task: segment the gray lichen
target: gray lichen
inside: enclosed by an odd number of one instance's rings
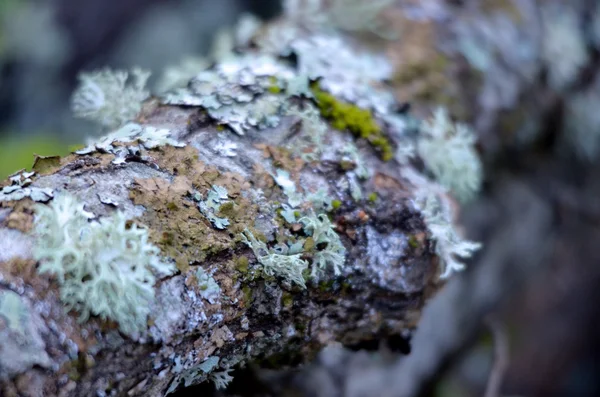
[[[238,134],[242,135],[251,128],[265,129],[277,126],[285,106],[280,96],[267,92],[274,83],[273,79],[283,79],[290,78],[294,75],[291,69],[268,55],[252,55],[241,57],[235,57],[218,64],[215,68],[198,73],[189,83],[186,88],[179,88],[165,94],[163,98],[163,103],[178,105],[199,106],[207,110],[208,114],[220,124],[226,125]]]
[[[177,147],[182,147],[185,145],[171,137],[171,132],[167,129],[146,125],[142,125],[135,123],[128,123],[123,126],[109,133],[98,140],[89,144],[84,148],[76,151],[75,153],[82,155],[88,154],[97,151],[116,154],[121,149],[114,146],[115,142],[139,142],[145,149],[152,149],[160,146],[169,145]]]
[[[17,201],[22,199],[28,197],[37,202],[46,202],[52,199],[53,195],[53,189],[30,186],[32,182],[31,177],[35,176],[35,172],[19,172],[9,177],[11,184],[2,188],[0,191],[0,201]]]
[[[202,200],[200,195],[196,195],[195,199],[199,201],[198,208],[203,215],[208,218],[215,228],[220,229],[224,229],[231,224],[227,218],[218,217],[215,213],[218,213],[222,204],[229,202],[227,190],[223,186],[214,185],[208,193],[206,200]]]

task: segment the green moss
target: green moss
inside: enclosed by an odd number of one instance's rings
[[[242,288],[242,292],[244,296],[244,301],[248,307],[251,304],[252,300],[252,289],[248,286],[247,285]]]
[[[282,303],[285,308],[291,308],[293,304],[293,295],[288,292],[284,292],[282,298]]]
[[[270,83],[269,87],[267,89],[270,93],[277,94],[281,93],[283,91],[282,90],[276,77],[272,76],[269,79],[269,83]]]
[[[326,280],[328,281],[323,281],[319,282],[318,287],[321,292],[326,292],[331,290],[333,286],[335,281],[333,280]]]
[[[305,252],[309,252],[312,251],[315,245],[314,243],[314,239],[311,237],[307,237],[304,244],[304,250]]]
[[[247,274],[249,269],[249,261],[247,257],[245,256],[241,256],[237,258],[236,263],[236,268],[240,273]]]
[[[305,323],[301,322],[296,322],[295,325],[296,330],[300,333],[303,334],[305,333],[307,329],[307,325]]]
[[[279,86],[275,85],[272,85],[267,88],[267,89],[270,93],[277,94],[281,93],[281,88]]]
[[[343,203],[339,200],[333,200],[331,204],[334,211],[340,208],[342,204]]]
[[[378,197],[376,193],[374,192],[373,192],[369,194],[368,199],[371,203],[375,203],[376,202]]]
[[[393,158],[393,149],[389,140],[384,134],[370,111],[340,100],[320,88],[316,82],[311,85],[311,90],[316,100],[322,116],[329,120],[333,128],[344,131],[348,129],[354,136],[365,139],[375,148],[379,151],[382,159],[387,161]]]
[[[410,235],[408,239],[409,246],[414,249],[418,248],[419,247],[419,243],[417,237],[413,235]]]
[[[236,212],[235,214],[234,207],[234,203],[231,201],[221,204],[220,208],[219,209],[218,216],[232,219],[235,218]]]

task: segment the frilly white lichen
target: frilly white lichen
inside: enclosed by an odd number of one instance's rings
[[[225,389],[233,379],[233,376],[230,375],[231,369],[225,369],[227,370],[220,371],[216,371],[211,374],[210,377],[214,384],[216,389],[221,390],[221,389]]]
[[[417,150],[427,169],[441,184],[451,190],[460,201],[468,201],[477,193],[482,182],[482,167],[474,146],[475,137],[471,130],[465,125],[452,122],[446,110],[440,107],[431,119],[423,123],[420,135],[417,144]]]
[[[303,272],[307,269],[308,265],[307,261],[301,259],[302,253],[290,254],[287,252],[268,248],[266,244],[256,238],[250,230],[246,229],[241,235],[243,242],[251,248],[257,260],[262,267],[262,271],[268,276],[272,276],[280,277],[289,282],[297,285],[302,288],[306,288]]]
[[[352,48],[341,36],[333,35],[315,34],[311,36],[293,41],[291,45],[292,50],[298,57],[298,73],[313,79],[321,78],[320,83],[321,87],[336,97],[355,104],[360,107],[374,110],[380,114],[387,114],[396,101],[390,91],[376,88],[376,84],[391,78],[393,69],[389,59],[382,55]]]
[[[25,328],[23,324],[27,319],[29,315],[27,307],[23,304],[22,299],[18,294],[10,290],[0,290],[0,315],[3,319],[6,329],[19,335],[24,336]]]
[[[155,272],[166,276],[174,271],[174,266],[163,262],[159,256],[160,250],[148,241],[148,230],[139,228],[134,224],[127,228],[125,215],[118,211],[111,216],[90,223],[81,203],[68,194],[63,193],[56,196],[51,204],[37,206],[34,231],[37,237],[37,244],[34,250],[34,258],[40,261],[39,272],[53,274],[60,285],[60,293],[61,299],[68,310],[74,310],[80,313],[79,321],[85,321],[92,315],[118,322],[120,329],[124,334],[133,335],[145,329],[150,305],[155,295],[153,286],[156,280]]]
[[[193,77],[210,66],[209,60],[201,57],[188,57],[181,60],[179,64],[169,66],[164,71],[156,85],[156,91],[159,93],[164,93],[170,90],[185,87]]]
[[[364,179],[368,179],[370,176],[370,172],[368,168],[362,158],[360,154],[356,145],[354,142],[348,142],[342,149],[342,161],[347,161],[353,163],[355,166],[354,172],[359,178]]]
[[[301,193],[298,192],[295,183],[290,178],[289,172],[285,170],[277,169],[276,173],[273,177],[275,181],[281,188],[288,199],[288,202],[291,207],[297,207],[305,200]]]
[[[312,210],[306,215],[297,221],[302,224],[305,233],[312,237],[315,246],[323,247],[316,250],[313,254],[313,262],[311,272],[311,277],[318,279],[320,275],[324,273],[328,265],[332,268],[336,276],[340,275],[345,259],[346,250],[341,241],[339,236],[335,231],[332,224],[326,214],[322,214],[316,215]]]
[[[464,263],[460,262],[457,258],[468,258],[472,256],[474,252],[480,249],[482,245],[480,243],[462,239],[459,234],[455,229],[453,212],[449,201],[431,192],[420,192],[416,200],[417,204],[421,209],[425,223],[435,242],[435,251],[441,260],[442,269],[441,278],[446,280],[454,272],[462,271],[465,267]]]
[[[151,73],[135,67],[130,73],[123,70],[113,71],[109,69],[87,73],[82,73],[79,77],[80,83],[72,98],[72,108],[74,116],[94,121],[106,128],[116,128],[133,119],[141,111],[141,103],[149,97],[149,92],[144,88]]]

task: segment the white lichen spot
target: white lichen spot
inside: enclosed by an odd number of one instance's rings
[[[227,370],[213,372],[210,376],[210,378],[213,382],[215,385],[216,389],[220,390],[223,389],[227,388],[228,384],[233,380],[233,376],[230,375],[231,369],[225,369]]]
[[[80,84],[73,94],[72,101],[72,109],[76,117],[83,118],[97,122],[104,128],[116,128],[133,119],[140,112],[142,102],[148,98],[149,92],[144,88],[151,73],[135,67],[130,73],[122,70],[112,71],[108,69],[87,73],[83,73],[79,76]]]
[[[435,250],[436,254],[440,257],[442,266],[441,279],[447,279],[452,273],[464,270],[465,265],[456,258],[468,258],[472,256],[474,252],[480,249],[482,245],[476,242],[464,240],[455,229],[453,221],[454,216],[452,208],[448,199],[433,193],[422,192],[416,197],[416,202],[422,212],[425,223],[436,245]]]
[[[482,168],[480,160],[475,149],[475,135],[466,125],[452,122],[445,108],[439,108],[435,113],[432,119],[423,123],[417,146],[417,150],[428,171],[435,177],[438,182],[447,188],[461,201],[465,202],[471,199],[479,191],[482,180]]]
[[[218,300],[220,296],[221,290],[219,286],[211,275],[205,272],[204,268],[199,268],[196,273],[196,276],[201,297],[206,300],[211,304],[215,304]]]
[[[582,67],[586,64],[589,58],[578,15],[574,11],[573,7],[562,7],[550,4],[542,8],[541,16],[543,29],[542,56],[548,70],[549,85],[554,89],[561,90],[574,81]]]

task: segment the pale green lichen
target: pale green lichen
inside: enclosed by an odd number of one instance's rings
[[[297,221],[302,224],[305,233],[312,237],[315,247],[320,247],[313,252],[313,262],[311,272],[311,277],[317,279],[324,273],[328,265],[333,269],[334,275],[339,276],[345,262],[346,250],[341,241],[339,236],[334,229],[334,226],[325,213],[317,215],[312,210],[306,215]]]
[[[213,382],[215,386],[215,388],[219,390],[227,388],[227,387],[232,380],[233,380],[233,376],[230,375],[231,369],[225,369],[227,370],[213,372],[210,376],[210,378]]]
[[[268,248],[264,242],[258,240],[250,230],[246,229],[241,235],[243,242],[251,248],[257,260],[262,267],[263,273],[268,276],[273,276],[280,277],[289,282],[297,285],[302,288],[306,288],[303,272],[307,269],[308,263],[300,257],[303,255],[299,253],[294,254],[290,254],[287,248],[277,250]]]
[[[133,335],[146,329],[146,322],[155,294],[153,286],[156,280],[155,272],[166,275],[174,272],[174,267],[162,261],[159,256],[159,249],[148,241],[148,231],[133,224],[128,227],[125,215],[117,210],[112,216],[103,218],[98,221],[88,221],[90,214],[85,212],[81,203],[65,192],[56,197],[50,205],[37,205],[34,231],[37,237],[37,244],[34,249],[34,258],[40,261],[39,272],[53,274],[60,285],[60,297],[67,309],[79,312],[79,321],[85,321],[92,315],[118,322],[121,330],[124,334]]]
[[[579,17],[573,10],[573,7],[562,7],[556,4],[549,4],[541,8],[541,18],[543,30],[542,39],[542,58],[548,68],[548,81],[551,87],[558,90],[562,90],[574,81],[583,67],[589,59],[584,36],[581,31]]]
[[[333,208],[332,204],[333,198],[328,193],[327,189],[323,188],[319,188],[316,192],[312,192],[305,195],[305,201],[311,202],[315,211],[320,213],[326,211],[331,211]]]
[[[122,70],[113,71],[109,69],[87,73],[83,73],[79,76],[80,84],[73,94],[72,101],[72,109],[75,116],[94,121],[106,128],[116,128],[133,119],[140,112],[142,102],[149,97],[149,91],[144,87],[151,73],[135,67],[130,73]]]
[[[433,193],[420,193],[416,200],[417,204],[421,209],[425,223],[435,242],[435,252],[441,258],[442,271],[440,277],[446,280],[452,273],[462,271],[466,265],[456,258],[469,258],[483,246],[479,243],[463,239],[455,229],[453,221],[453,212],[449,201]]]
[[[0,318],[3,322],[5,327],[21,336],[25,336],[25,330],[24,323],[27,319],[29,315],[27,307],[23,304],[22,299],[17,293],[9,290],[0,290]]]
[[[285,12],[288,17],[299,21],[310,27],[323,28],[330,26],[338,29],[350,31],[365,31],[374,33],[384,38],[391,39],[397,37],[384,22],[381,17],[384,11],[394,3],[394,0],[377,0],[373,1],[355,0],[335,0],[331,1],[315,0],[310,1],[294,0],[285,0],[283,4]]]
[[[276,173],[273,177],[275,181],[282,189],[285,195],[287,196],[289,205],[294,208],[300,205],[304,200],[304,199],[301,193],[297,191],[295,183],[290,179],[290,175],[288,171],[280,169],[276,169]]]
[[[183,365],[181,363],[181,358],[177,357],[175,359],[175,366],[171,370],[176,373],[181,373],[172,382],[165,394],[165,396],[170,394],[176,391],[182,381],[185,388],[197,384],[200,379],[210,374],[218,367],[220,359],[218,356],[210,356],[203,361],[204,362],[187,369],[183,369]]]
[[[452,122],[445,108],[439,108],[431,119],[423,123],[417,145],[417,150],[428,171],[444,186],[450,190],[461,201],[468,201],[479,191],[482,181],[482,165],[475,149],[475,135],[466,125]]]
[[[289,108],[286,114],[300,118],[301,126],[303,134],[300,134],[297,139],[293,139],[288,146],[295,154],[299,156],[305,161],[318,161],[324,148],[324,139],[328,128],[327,124],[322,120],[318,109],[313,104],[308,104],[301,108],[296,106]]]
[[[199,202],[198,207],[202,214],[208,218],[215,228],[222,230],[231,224],[227,218],[218,217],[216,214],[221,208],[222,204],[229,202],[227,190],[223,186],[214,185],[208,193],[207,199]],[[201,200],[201,195],[196,198]]]
[[[204,107],[211,118],[219,123],[230,128],[239,135],[243,135],[252,128],[264,129],[277,126],[285,109],[284,102],[280,96],[268,92],[273,86],[273,79],[285,80],[294,76],[292,70],[271,56],[266,55],[231,56],[211,69],[202,71],[192,78],[186,88],[180,88],[164,94],[163,102],[168,104]]]
[[[205,299],[212,304],[216,303],[220,295],[221,291],[219,286],[211,275],[207,273],[203,268],[199,268],[196,273],[196,276],[201,297]]]
[[[368,179],[370,176],[370,171],[363,160],[360,154],[356,145],[352,142],[348,142],[342,149],[342,162],[347,162],[351,163],[354,167],[354,171],[357,176],[362,179]]]

